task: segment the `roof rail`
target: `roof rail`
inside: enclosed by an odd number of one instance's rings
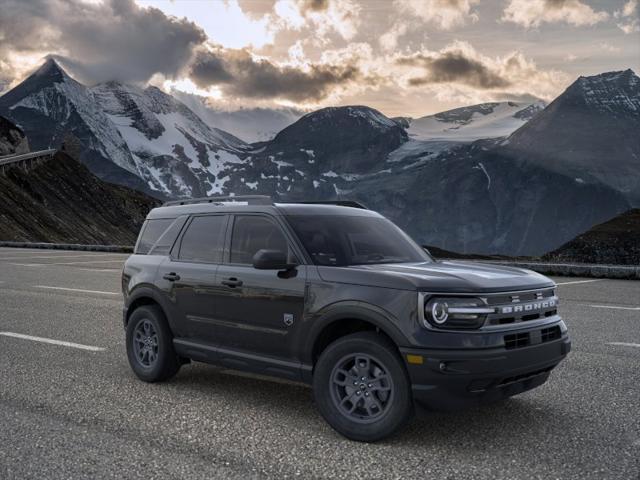
[[[336,200],[334,201],[312,201],[292,202],[290,203],[309,204],[328,205],[332,205],[348,207],[363,209],[368,210],[366,206],[359,202],[351,200]]]
[[[215,203],[219,204],[237,202],[245,202],[250,205],[272,205],[273,203],[271,197],[260,195],[241,195],[239,196],[202,197],[190,199],[178,200],[166,202],[162,205],[163,207],[168,206],[189,205],[207,203]]]

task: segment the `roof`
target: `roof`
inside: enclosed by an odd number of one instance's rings
[[[319,204],[291,203],[257,204],[250,204],[240,201],[221,203],[188,203],[184,205],[166,204],[150,211],[147,219],[162,218],[174,218],[181,215],[212,213],[265,213],[273,215],[329,215],[362,216],[381,217],[378,213],[365,209],[339,205]]]

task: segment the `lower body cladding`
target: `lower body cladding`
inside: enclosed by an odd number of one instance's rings
[[[446,350],[406,348],[400,349],[405,361],[411,382],[414,399],[417,404],[429,410],[454,410],[494,402],[533,389],[545,383],[553,369],[564,359],[571,349],[571,343],[565,329],[555,336],[540,341],[540,337],[530,343],[510,344],[505,340],[505,346],[499,348]],[[532,331],[517,334],[522,336]]]

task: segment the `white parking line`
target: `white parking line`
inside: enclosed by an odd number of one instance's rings
[[[608,342],[607,345],[620,346],[624,346],[631,347],[640,348],[640,344],[635,343],[617,342]]]
[[[33,341],[55,345],[64,346],[84,350],[97,352],[98,351],[104,351],[104,348],[74,343],[72,342],[61,341],[47,338],[33,336],[10,332],[0,332],[0,335],[3,336]]]
[[[93,268],[95,269],[89,268],[78,268],[78,270],[96,272],[102,272],[111,273],[115,272],[120,273],[123,271],[121,269],[117,269],[99,268]]]
[[[102,257],[117,256],[122,257],[122,254],[106,254],[92,254],[70,255],[34,255],[36,256],[27,255],[8,257],[0,256],[0,261],[11,260],[25,260],[40,259],[63,258],[77,258],[98,257]]]
[[[577,284],[590,283],[602,281],[604,279],[594,279],[590,280],[572,281],[566,282],[556,283],[556,285],[568,285]]]
[[[121,295],[121,292],[114,292],[100,291],[81,289],[70,288],[62,287],[49,286],[39,285],[35,285],[34,288],[48,289],[55,290],[67,291],[87,293],[91,293],[109,295]]]
[[[594,308],[609,309],[625,310],[636,311],[640,311],[640,307],[628,307],[622,306],[602,305],[586,304],[582,304],[582,305]]]

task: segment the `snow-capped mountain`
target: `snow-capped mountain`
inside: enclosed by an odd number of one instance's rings
[[[69,76],[54,59],[49,58],[44,65],[22,83],[0,98],[0,111],[20,125],[31,140],[34,149],[60,145],[72,141],[70,135],[81,144],[81,160],[97,175],[107,180],[154,192],[167,197],[209,195],[222,192],[224,181],[218,174],[228,162],[241,162],[248,145],[227,132],[210,127],[182,103],[154,87],[142,88],[111,82],[87,88]]]
[[[33,149],[37,149],[60,145],[64,140],[65,135],[73,135],[81,139],[84,146],[83,160],[87,165],[96,167],[107,179],[117,177],[123,183],[139,188],[145,188],[137,177],[135,164],[126,144],[116,128],[109,120],[96,103],[90,90],[67,75],[51,57],[35,72],[19,85],[0,97],[0,113],[9,118],[21,127],[29,139]]]
[[[406,119],[409,125],[407,130],[410,138],[415,140],[468,142],[482,139],[504,137],[509,135],[519,128],[545,108],[545,103],[541,101],[531,103],[509,102],[485,103],[467,107],[463,107],[415,119]]]
[[[138,175],[146,181],[151,188],[169,196],[202,196],[221,192],[223,182],[216,176],[225,163],[238,161],[249,146],[231,134],[209,126],[183,104],[155,87],[140,88],[108,81],[91,89],[97,104],[116,128],[127,145],[135,163]]]

